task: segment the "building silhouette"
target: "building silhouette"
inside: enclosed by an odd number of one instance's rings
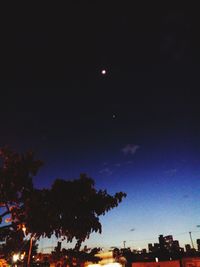
[[[198,239],[196,240],[197,244],[197,248],[199,252],[200,250],[200,239]]]
[[[191,250],[191,245],[190,244],[186,244],[185,247],[186,252],[190,252]]]

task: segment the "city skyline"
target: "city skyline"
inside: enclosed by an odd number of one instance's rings
[[[161,234],[157,237],[152,238],[148,239],[139,240],[123,240],[121,246],[114,245],[110,247],[103,247],[99,246],[99,248],[103,251],[110,251],[114,249],[129,249],[133,252],[138,253],[148,253],[155,252],[159,249],[160,249],[162,245],[160,240],[163,237],[167,245],[162,247],[165,248],[169,249],[173,246],[171,245],[174,244],[174,249],[179,248],[181,252],[188,252],[193,251],[200,252],[200,240],[199,238],[195,240],[193,237],[194,233],[190,232],[186,233],[180,233],[175,237],[185,234],[189,234],[188,243],[182,244],[178,238],[174,238],[174,235],[161,235]],[[45,247],[43,243],[40,242],[39,247],[39,251],[43,253],[45,253],[53,251],[56,246],[60,243],[61,248],[67,248],[69,247],[68,243],[64,242],[60,238],[60,241],[57,240],[59,239],[55,239],[56,244],[52,244],[52,246]],[[142,246],[137,246],[137,241],[142,242],[147,242],[144,247]],[[95,247],[90,247],[86,245],[85,244],[82,248],[83,250],[86,246],[86,248],[91,249]],[[129,245],[134,241],[136,245]],[[196,233],[200,232],[200,231],[196,231]]]

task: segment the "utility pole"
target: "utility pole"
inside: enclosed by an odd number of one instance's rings
[[[27,267],[30,267],[31,263],[30,265],[31,261],[32,248],[33,242],[33,236],[31,235],[30,239],[30,243],[29,248],[27,262]],[[26,230],[27,230],[25,225],[22,225],[22,230],[24,234],[25,237],[26,235]]]
[[[30,243],[28,255],[27,266],[30,267],[31,257],[32,250],[33,236],[31,236],[30,241]]]
[[[125,250],[126,245],[126,241],[123,241],[123,244]]]
[[[193,250],[194,249],[194,245],[191,233],[191,230],[189,233],[192,246]]]

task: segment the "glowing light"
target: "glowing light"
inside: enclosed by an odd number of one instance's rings
[[[90,264],[86,267],[101,267],[101,265],[99,264]]]
[[[22,255],[21,253],[20,259],[21,257],[21,260],[23,260],[25,256],[25,251]]]
[[[13,258],[13,262],[17,262],[19,259],[19,254],[14,254],[12,260]]]
[[[5,221],[7,223],[11,222],[13,220],[10,218],[6,218]]]
[[[88,267],[103,267],[101,266],[106,267],[121,267],[123,266],[119,263],[113,262],[115,263],[101,264],[89,264]]]
[[[24,232],[24,236],[26,232],[26,228],[24,224],[22,226],[22,231]]]
[[[106,75],[106,70],[104,68],[101,72],[102,75]]]
[[[103,266],[108,267],[119,267],[123,266],[119,263],[108,263],[110,264],[106,264]]]

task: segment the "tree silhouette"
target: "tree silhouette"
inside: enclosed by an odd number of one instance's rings
[[[67,265],[72,266],[75,264],[76,266],[80,266],[83,264],[81,263],[90,262],[96,263],[98,262],[102,259],[101,258],[95,255],[102,249],[100,248],[87,249],[83,248],[82,250],[71,249],[67,249],[63,248],[61,251],[61,246],[57,246],[52,252],[52,257],[55,263],[56,262],[61,261],[62,263],[62,265],[66,266]],[[59,242],[58,242],[58,243],[62,244]]]
[[[58,238],[63,237],[69,242],[76,238],[76,248],[79,249],[83,241],[88,238],[92,232],[97,232],[101,233],[102,227],[98,216],[103,215],[111,209],[118,206],[118,205],[126,194],[121,192],[117,193],[113,196],[109,195],[106,190],[96,190],[94,186],[94,180],[84,174],[82,174],[79,179],[76,179],[71,181],[67,181],[60,179],[55,180],[51,188],[52,189],[36,190],[33,191],[30,198],[26,201],[25,220],[29,232],[34,233],[36,237],[51,237],[54,233]]]
[[[117,206],[127,194],[119,192],[113,196],[108,194],[106,190],[97,190],[93,179],[89,177],[85,174],[81,174],[79,178],[74,180],[70,180],[56,179],[50,189],[37,189],[33,187],[32,179],[42,165],[42,162],[34,159],[33,153],[29,152],[22,154],[15,153],[6,148],[0,150],[0,209],[2,212],[0,215],[0,239],[5,241],[11,232],[18,233],[20,238],[24,228],[28,234],[36,239],[43,237],[51,237],[54,233],[57,238],[62,238],[70,242],[75,239],[76,241],[75,250],[79,250],[82,242],[89,237],[92,232],[102,232],[102,226],[99,220],[99,216],[103,215],[111,209]],[[8,223],[6,226],[4,218]]]
[[[38,160],[34,160],[34,155],[31,151],[23,154],[19,154],[14,152],[7,148],[2,148],[0,151],[0,241],[3,242],[0,252],[7,256],[14,252],[21,247],[24,243],[24,235],[23,228],[24,224],[22,218],[24,214],[25,203],[34,189],[32,181],[33,176],[35,175],[42,164],[42,162]]]

